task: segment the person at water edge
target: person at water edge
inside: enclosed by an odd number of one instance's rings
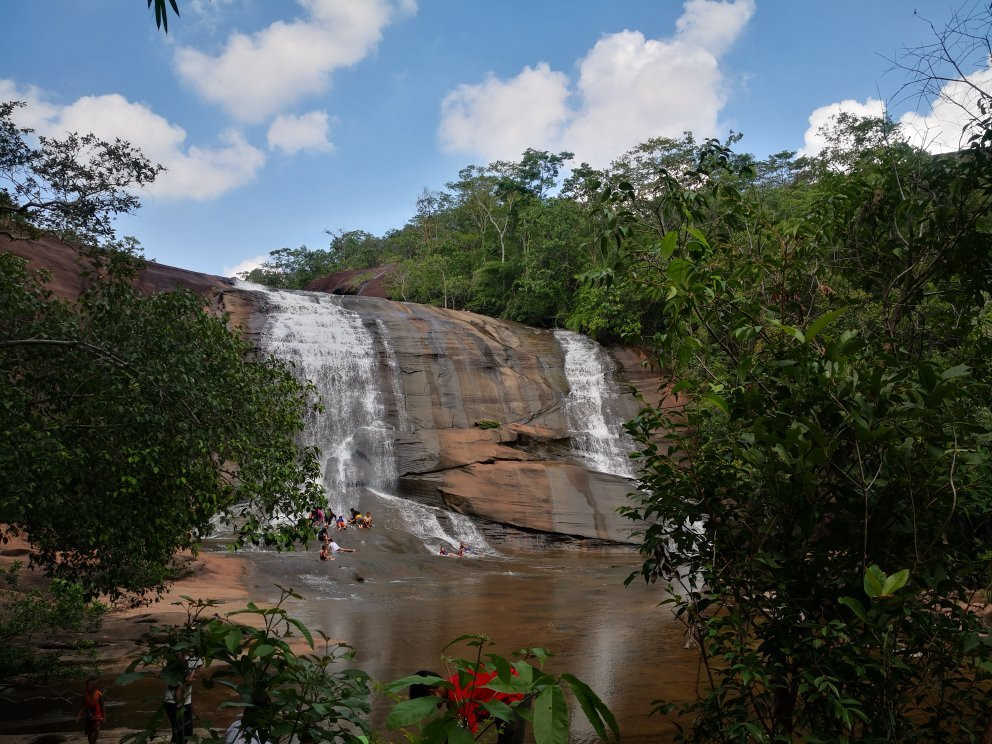
[[[357,527],[362,527],[364,521],[362,513],[358,510],[354,508],[350,509],[351,517],[348,521],[348,525],[353,525]]]
[[[342,547],[332,540],[329,543],[329,547],[332,553],[352,553],[356,552],[354,549]]]
[[[450,689],[441,685],[415,684],[410,686],[409,695],[410,699],[429,696],[439,697],[456,710],[463,724],[473,735],[479,733],[480,723],[489,717],[489,713],[481,704],[495,701],[510,705],[520,702],[523,698],[522,693],[508,693],[498,692],[487,687],[488,683],[497,677],[497,671],[481,666],[477,669],[466,669],[451,675],[448,679]],[[497,726],[497,735],[496,744],[522,744],[524,737],[526,724],[525,720],[515,713],[513,722],[500,722]],[[440,677],[431,671],[417,671],[416,676],[427,677]],[[512,675],[517,676],[516,669],[511,669]]]
[[[364,520],[364,526],[367,528],[372,528],[373,524],[372,515],[370,511],[365,513]]]
[[[322,526],[325,522],[325,514],[323,510],[319,507],[312,511],[310,517],[315,526]]]
[[[462,542],[460,542],[457,554],[459,557],[463,557],[466,552],[471,552],[471,549]]]
[[[337,515],[336,527],[339,531],[347,529],[347,524],[344,519],[343,515]]]
[[[326,526],[322,526],[320,530],[317,535],[318,540],[322,543],[326,543],[329,539],[329,535],[328,530]]]
[[[184,744],[186,737],[192,736],[193,730],[192,685],[196,669],[203,664],[199,659],[180,655],[179,660],[181,667],[178,671],[182,678],[182,682],[178,685],[168,685],[162,700],[171,726],[172,734],[171,740],[172,744]]]
[[[105,708],[103,694],[97,687],[97,681],[94,677],[86,680],[82,706],[77,716],[77,723],[82,719],[84,723],[84,728],[89,744],[95,744],[99,736],[100,729],[105,720]]]
[[[320,560],[324,561],[329,559],[334,561],[334,558],[330,554],[329,542],[325,542],[321,547],[319,555]]]

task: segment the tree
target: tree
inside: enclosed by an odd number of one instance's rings
[[[801,220],[793,222],[765,209],[769,202],[729,196],[725,179],[708,179],[705,199],[729,199],[718,209],[733,209],[735,228],[710,239],[690,221],[648,246],[628,241],[621,221],[614,236],[645,287],[663,301],[655,346],[679,405],[645,409],[630,427],[641,447],[642,487],[625,513],[644,522],[641,577],[669,582],[668,600],[699,650],[705,681],[699,700],[677,708],[692,714],[688,741],[977,741],[986,725],[982,698],[992,659],[974,603],[992,583],[987,543],[992,527],[988,434],[987,263],[990,257],[986,195],[969,158],[935,158],[900,143],[882,141],[844,157],[845,168],[822,168]]]
[[[176,550],[196,549],[218,518],[236,528],[237,544],[259,541],[285,548],[308,533],[305,515],[322,497],[315,451],[299,448],[295,440],[316,397],[312,386],[298,383],[285,363],[260,354],[199,296],[185,290],[146,296],[134,290],[134,277],[141,266],[132,241],[79,248],[89,286],[74,303],[60,300],[45,288],[46,275],[30,272],[23,260],[5,252],[0,259],[0,523],[26,534],[36,551],[31,558],[51,575],[83,584],[87,592],[138,593],[161,588],[168,580],[170,563]],[[113,236],[112,215],[138,206],[125,191],[136,183],[127,174],[143,178],[155,172],[127,146],[92,141],[93,151],[114,155],[89,161],[96,172],[88,174],[86,164],[69,165],[65,148],[83,139],[71,134],[65,142],[41,138],[38,148],[30,147],[9,121],[13,106],[0,107],[1,161],[22,187],[3,191],[13,229],[61,224],[67,233],[85,237]],[[48,182],[53,173],[71,173],[86,189]],[[54,172],[47,167],[54,157],[62,165]],[[53,195],[37,202],[37,193]]]
[[[325,276],[341,268],[342,255],[332,243],[331,249],[309,249],[305,244],[296,249],[282,248],[270,252],[268,260],[258,267],[241,275],[244,280],[278,288],[301,289],[310,282]]]
[[[91,134],[81,135],[73,133],[62,139],[40,136],[38,148],[29,145],[26,138],[33,131],[16,126],[14,119],[16,109],[23,106],[23,102],[0,102],[0,198],[0,230],[12,238],[31,237],[43,232],[52,233],[61,239],[92,245],[114,237],[113,221],[116,216],[133,212],[141,203],[131,190],[150,185],[163,168],[153,164],[131,145],[118,139],[111,143],[100,140]]]

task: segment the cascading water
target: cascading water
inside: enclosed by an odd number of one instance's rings
[[[378,360],[374,340],[357,313],[342,306],[340,298],[326,294],[270,290],[252,285],[253,290],[265,294],[267,325],[259,340],[263,349],[296,365],[302,375],[317,386],[325,411],[312,414],[306,428],[305,443],[319,447],[322,453],[322,473],[332,506],[338,512],[351,505],[362,488],[391,489],[396,478],[392,427],[386,423],[385,406],[380,392]]]
[[[343,306],[341,298],[330,294],[276,290],[241,282],[237,286],[262,296],[267,324],[260,334],[259,344],[263,350],[294,364],[300,375],[314,383],[322,399],[324,411],[311,413],[304,434],[304,444],[316,446],[322,451],[322,472],[331,510],[342,514],[352,507],[375,511],[377,524],[389,529],[402,529],[418,538],[432,552],[439,540],[456,546],[461,541],[489,552],[484,540],[469,519],[456,515],[441,516],[448,524],[447,530],[435,514],[419,504],[392,495],[397,475],[394,448],[395,429],[412,430],[402,388],[402,374],[385,324],[377,318],[373,335],[358,313]],[[379,362],[379,348],[385,358],[397,411],[395,427],[388,422]]]
[[[623,393],[613,380],[615,366],[603,348],[596,342],[581,334],[557,329],[554,334],[563,350],[565,358],[565,375],[571,389],[564,402],[564,408],[571,433],[573,452],[592,469],[633,479],[636,473],[629,455],[636,447],[632,439],[622,428],[623,420],[620,405]]]
[[[396,407],[397,430],[408,432],[413,430],[406,406],[406,399],[403,390],[402,372],[395,352],[388,340],[389,336],[388,330],[384,322],[376,317],[375,321],[378,334],[382,342],[390,374],[391,387]]]

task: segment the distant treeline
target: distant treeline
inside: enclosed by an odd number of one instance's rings
[[[763,159],[733,151],[741,136],[698,142],[689,132],[679,139],[657,137],[635,147],[601,171],[572,161],[573,153],[527,150],[518,162],[498,161],[485,166],[468,166],[441,190],[425,190],[416,201],[416,214],[405,226],[377,236],[362,230],[332,232],[328,248],[282,248],[271,252],[267,263],[243,276],[251,281],[284,288],[298,288],[335,271],[396,264],[389,286],[392,298],[472,311],[542,327],[568,327],[604,341],[640,341],[663,330],[663,299],[638,280],[638,271],[649,267],[666,235],[689,224],[730,244],[753,240],[753,232],[740,227],[741,214],[788,231],[801,225],[806,233],[835,229],[836,210],[823,207],[842,195],[856,163],[879,162],[886,158],[933,157],[910,147],[890,121],[842,116],[827,130],[828,146],[816,157],[800,157],[787,150]],[[622,225],[627,246],[621,258],[615,246],[617,224]],[[631,245],[639,245],[638,261],[630,262]],[[832,251],[828,241],[822,247],[824,259]],[[832,283],[824,281],[824,291],[832,291]]]

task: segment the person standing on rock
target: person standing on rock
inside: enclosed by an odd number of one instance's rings
[[[77,715],[77,722],[83,720],[84,728],[89,744],[96,744],[101,727],[105,719],[105,707],[102,692],[98,689],[96,679],[92,678],[86,680],[82,707]]]

